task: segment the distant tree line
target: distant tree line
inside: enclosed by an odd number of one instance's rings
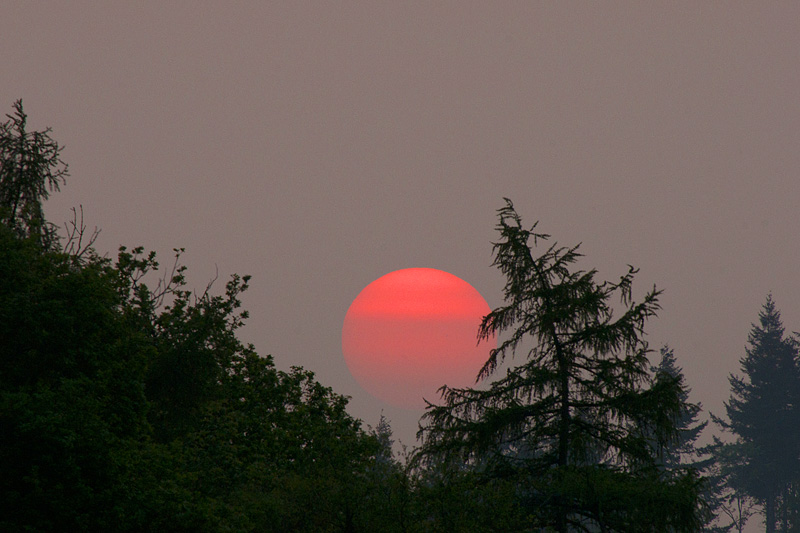
[[[650,532],[739,531],[756,511],[763,511],[767,532],[800,531],[800,366],[797,336],[786,336],[775,301],[769,296],[751,333],[724,417],[711,417],[724,432],[704,447],[697,444],[708,423],[694,403],[673,350],[663,346],[655,364],[645,337],[646,323],[658,313],[660,292],[655,287],[638,300],[633,297],[634,268],[615,281],[598,281],[596,270],[579,270],[579,247],[560,247],[534,226],[525,228],[510,199],[499,210],[494,263],[505,276],[504,303],[484,318],[478,336],[502,339],[480,372],[486,387],[442,390],[442,404],[430,404],[420,423],[420,447],[399,456],[393,452],[392,428],[383,416],[373,429],[347,414],[347,399],[319,383],[312,372],[296,366],[286,373],[236,336],[247,317],[240,300],[250,277],[232,275],[219,295],[211,284],[200,293],[187,289],[180,248],[163,276],[155,253],[120,247],[115,260],[100,256],[93,247],[97,232],[87,232],[81,212],[63,230],[45,220],[41,203],[70,175],[49,130],[29,132],[20,100],[0,130],[0,531],[383,532]]]

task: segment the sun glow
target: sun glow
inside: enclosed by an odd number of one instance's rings
[[[425,268],[411,268],[392,272],[370,283],[354,300],[345,317],[342,335],[342,350],[349,369],[360,385],[375,397],[397,406],[412,408],[424,408],[424,398],[434,402],[439,400],[438,389],[443,385],[462,387],[474,384],[477,373],[488,357],[490,348],[496,345],[492,339],[477,344],[477,333],[482,317],[489,313],[490,307],[476,289],[456,276],[440,270]]]

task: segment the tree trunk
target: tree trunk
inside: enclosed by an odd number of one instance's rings
[[[781,490],[782,494],[781,498],[782,506],[782,531],[785,533],[789,533],[788,516],[788,486],[784,485]]]
[[[559,376],[559,397],[560,405],[558,437],[558,467],[563,468],[569,464],[569,442],[571,425],[570,404],[570,372],[569,363],[559,337],[557,323],[552,321],[546,326],[554,348]],[[559,494],[557,504],[556,531],[560,533],[568,533],[568,503],[563,496]],[[528,256],[531,264],[535,270],[541,286],[550,289],[549,281],[536,266],[536,262],[528,249]],[[552,316],[553,304],[546,292],[543,297],[545,312],[548,316]]]
[[[568,465],[569,434],[571,422],[570,417],[569,384],[569,377],[568,370],[559,344],[556,345],[559,362],[559,371],[561,375],[560,391],[561,399],[559,439],[559,451],[558,466],[563,468]],[[561,496],[560,508],[558,512],[558,520],[557,529],[558,533],[567,533],[567,502],[563,500],[563,496]]]
[[[775,498],[774,494],[770,494],[767,498],[765,503],[766,511],[766,515],[765,519],[766,527],[765,533],[775,533],[775,523],[776,519],[775,506]]]

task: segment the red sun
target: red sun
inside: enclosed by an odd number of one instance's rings
[[[429,268],[410,268],[389,273],[372,282],[360,292],[347,311],[342,332],[342,348],[345,360],[352,374],[362,387],[375,397],[396,406],[417,409],[425,408],[424,398],[435,403],[441,400],[437,391],[444,384],[454,387],[472,386],[479,370],[488,358],[490,349],[497,345],[493,339],[477,343],[478,328],[483,316],[491,312],[487,302],[470,284],[447,272]]]

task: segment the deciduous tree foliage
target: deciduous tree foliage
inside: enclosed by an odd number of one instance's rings
[[[158,264],[155,254],[121,248],[115,262],[98,256],[89,245],[62,244],[44,219],[41,202],[47,197],[47,186],[56,186],[66,173],[58,158],[60,149],[46,132],[26,132],[26,117],[19,101],[13,117],[0,128],[0,215],[0,531],[277,531],[399,531],[395,524],[378,515],[379,507],[360,504],[375,487],[377,458],[385,455],[378,438],[365,432],[346,411],[347,400],[316,381],[312,373],[301,368],[279,371],[270,357],[260,357],[252,346],[241,343],[235,335],[247,317],[239,300],[250,278],[233,275],[221,295],[214,295],[210,287],[199,295],[187,289],[178,251],[174,268],[157,283],[150,283]],[[80,223],[70,235],[80,241],[84,230]]]
[[[0,503],[0,529],[10,531],[86,530],[89,523],[98,528],[111,527],[114,517],[116,479],[122,468],[117,454],[145,427],[146,404],[141,386],[144,370],[143,352],[131,349],[132,340],[115,312],[118,301],[104,265],[95,263],[77,269],[69,258],[57,253],[43,253],[35,241],[19,239],[6,225],[0,228],[0,413]]]
[[[694,471],[669,472],[656,468],[660,449],[677,436],[679,418],[688,410],[677,379],[655,379],[651,372],[643,326],[659,310],[659,291],[652,289],[638,302],[632,298],[633,267],[616,282],[597,282],[595,270],[580,271],[573,266],[580,256],[577,246],[570,248],[548,245],[549,236],[524,227],[510,199],[499,211],[500,241],[495,244],[495,263],[505,276],[504,304],[485,317],[480,328],[480,339],[499,334],[502,341],[481,370],[479,378],[492,377],[507,357],[521,351],[525,359],[489,384],[488,388],[442,389],[444,405],[429,405],[420,432],[423,442],[419,460],[429,463],[452,462],[469,465],[485,479],[512,480],[516,512],[528,528],[552,528],[560,532],[583,530],[632,531],[694,530],[700,528],[699,482]],[[545,246],[542,254],[533,253],[537,246]],[[619,300],[619,314],[615,313],[614,300]]]

